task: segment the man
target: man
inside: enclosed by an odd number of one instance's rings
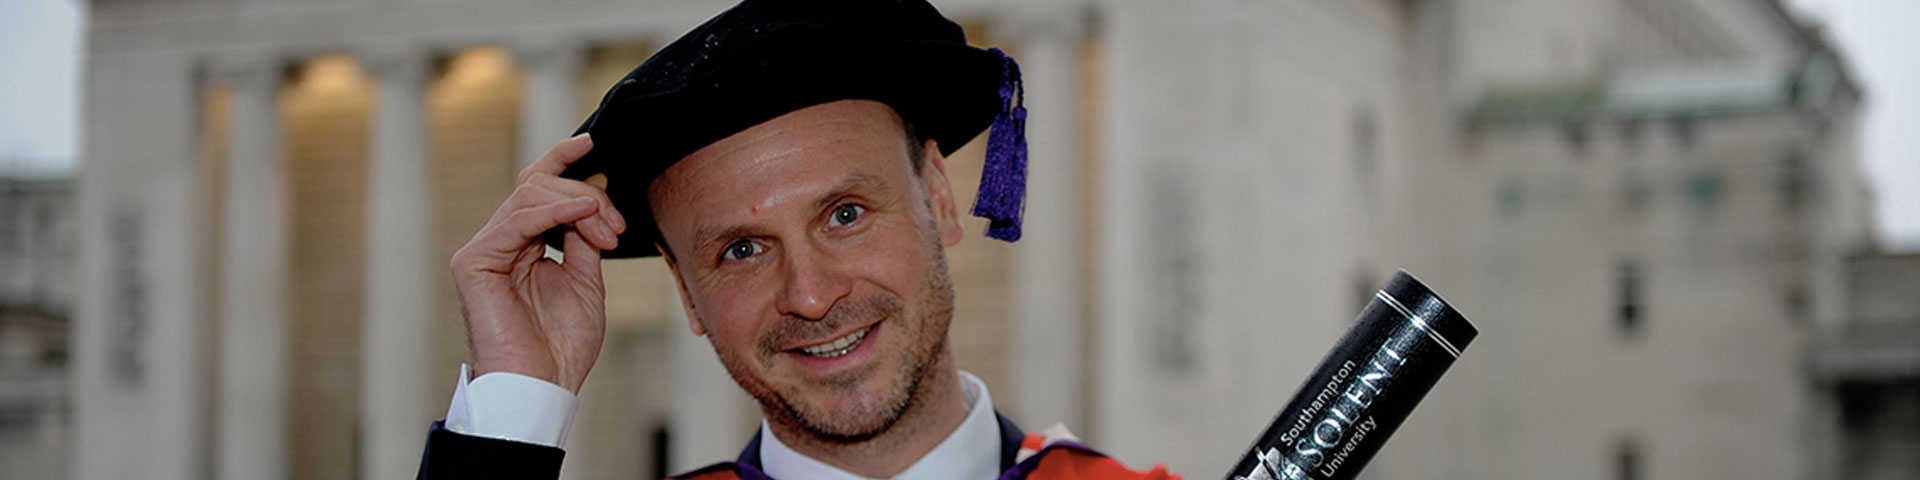
[[[1160,466],[1143,475],[1072,441],[1026,434],[994,411],[985,384],[957,369],[948,334],[954,300],[943,251],[964,235],[944,157],[993,124],[979,213],[995,220],[990,236],[1017,239],[1025,160],[1017,66],[1009,57],[967,46],[959,28],[922,0],[809,2],[747,0],[670,44],[613,87],[576,137],[561,142],[520,175],[518,188],[452,261],[474,355],[472,382],[464,368],[447,419],[432,428],[420,478],[555,478],[577,394],[603,344],[605,293],[597,263],[604,258],[662,255],[676,280],[692,333],[706,336],[729,373],[762,407],[763,426],[737,460],[688,473],[684,478],[1169,478]],[[548,244],[560,246],[561,260],[543,258]]]

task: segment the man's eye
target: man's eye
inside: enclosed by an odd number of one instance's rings
[[[763,251],[763,247],[753,242],[746,240],[737,240],[726,247],[723,253],[723,258],[737,260],[748,258]]]
[[[835,208],[831,213],[829,225],[836,227],[846,225],[858,219],[864,213],[865,208],[861,206],[853,204],[844,204]]]

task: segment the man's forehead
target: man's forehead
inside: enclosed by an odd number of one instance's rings
[[[653,181],[653,201],[669,200],[683,192],[698,192],[722,182],[754,181],[779,182],[783,175],[831,173],[857,166],[848,164],[873,156],[893,158],[904,151],[904,128],[898,115],[888,105],[868,100],[844,100],[807,107],[758,124],[698,150],[670,167]]]

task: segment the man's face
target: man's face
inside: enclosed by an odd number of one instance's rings
[[[650,188],[650,201],[695,333],[707,335],[727,370],[762,406],[770,420],[832,442],[862,441],[886,430],[912,407],[923,380],[950,359],[946,338],[953,302],[942,248],[957,243],[962,234],[943,163],[935,148],[926,148],[926,163],[915,173],[903,128],[891,108],[873,101],[839,101],[798,110],[735,134],[692,154],[663,173]]]

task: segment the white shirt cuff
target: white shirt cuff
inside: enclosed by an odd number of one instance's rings
[[[445,419],[445,427],[456,433],[537,444],[559,448],[563,447],[578,407],[578,399],[573,393],[558,385],[528,376],[509,372],[490,372],[470,381],[471,368],[462,363],[459,380]]]

